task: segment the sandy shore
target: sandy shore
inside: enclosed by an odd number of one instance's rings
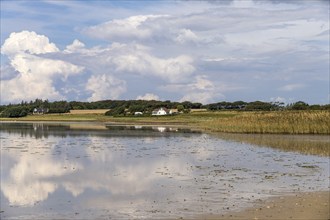
[[[329,205],[330,201],[330,192],[311,192],[309,193],[298,193],[293,195],[276,197],[268,200],[264,202],[257,202],[254,207],[238,212],[230,213],[223,215],[213,215],[201,216],[196,219],[216,219],[220,220],[231,219],[274,219],[278,220],[287,219],[295,219],[318,220],[330,220],[330,209]]]

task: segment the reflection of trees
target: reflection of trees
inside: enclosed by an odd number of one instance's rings
[[[51,135],[61,137],[65,137],[67,136],[67,132],[70,128],[69,125],[59,124],[34,123],[0,123],[0,131],[2,132],[6,132],[10,134],[19,134],[24,137],[29,136],[29,137],[33,137],[37,139],[42,138],[48,138],[50,134]]]
[[[103,125],[99,125],[98,128],[102,127],[103,129],[94,129],[93,126],[81,124],[78,126],[73,126],[69,123],[0,123],[0,131],[9,133],[18,134],[24,137],[29,136],[37,139],[42,138],[47,138],[50,136],[65,138],[65,137],[88,136],[119,137],[160,137],[181,136],[190,137],[194,133],[201,133],[185,128],[160,127],[154,126],[123,126]],[[280,135],[258,134],[239,134],[222,133],[216,135],[223,139],[235,140],[252,144],[270,147],[286,151],[294,151],[306,154],[326,156],[330,156],[329,147],[330,141],[329,136],[297,135]]]
[[[104,125],[92,126],[89,124],[84,124],[82,123],[77,126],[70,126],[73,124],[67,123],[0,123],[0,131],[3,132],[19,134],[24,137],[26,136],[33,137],[37,139],[42,138],[47,138],[50,136],[60,137],[63,138],[67,137],[86,136],[101,136],[110,137],[114,136],[127,137],[169,137],[174,135],[177,136],[189,136],[193,133],[200,133],[186,128],[181,128],[141,126],[122,126]]]
[[[330,156],[330,149],[329,151],[330,140],[329,136],[324,136],[302,135],[279,135],[257,134],[236,134],[222,133],[216,135],[223,139],[229,140],[233,140],[247,143],[256,145],[269,147],[285,151],[296,152],[312,155]]]

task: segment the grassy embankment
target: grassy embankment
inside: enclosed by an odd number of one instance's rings
[[[37,115],[32,115],[22,118],[15,119],[21,121],[70,121],[101,122],[129,124],[174,124],[190,126],[213,132],[249,133],[266,133],[289,134],[330,134],[330,112],[326,111],[290,111],[268,112],[248,112],[226,111],[222,111],[218,112],[195,112],[187,114],[181,114],[173,116],[162,116],[158,117],[153,116],[147,117],[110,117],[100,113],[93,113],[89,112],[78,114],[59,114]],[[12,121],[13,119],[8,119]]]

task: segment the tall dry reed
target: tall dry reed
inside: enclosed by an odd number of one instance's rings
[[[232,117],[222,118],[215,118],[211,120],[200,121],[200,126],[211,131],[223,132],[246,133],[271,133],[294,134],[330,134],[330,112],[326,111],[283,111],[279,112],[243,112]]]

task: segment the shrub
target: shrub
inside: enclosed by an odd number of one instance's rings
[[[26,107],[18,106],[16,107],[12,107],[6,108],[2,113],[1,111],[0,117],[11,118],[20,117],[24,117],[28,115],[29,111],[30,110]]]
[[[125,114],[125,107],[121,106],[114,108],[110,110],[105,113],[106,116],[124,116]]]
[[[177,105],[177,108],[178,112],[183,112],[184,110],[184,106],[180,104],[181,105]]]
[[[307,103],[300,101],[299,101],[295,103],[290,106],[289,109],[294,110],[306,110],[310,107],[309,106]]]

